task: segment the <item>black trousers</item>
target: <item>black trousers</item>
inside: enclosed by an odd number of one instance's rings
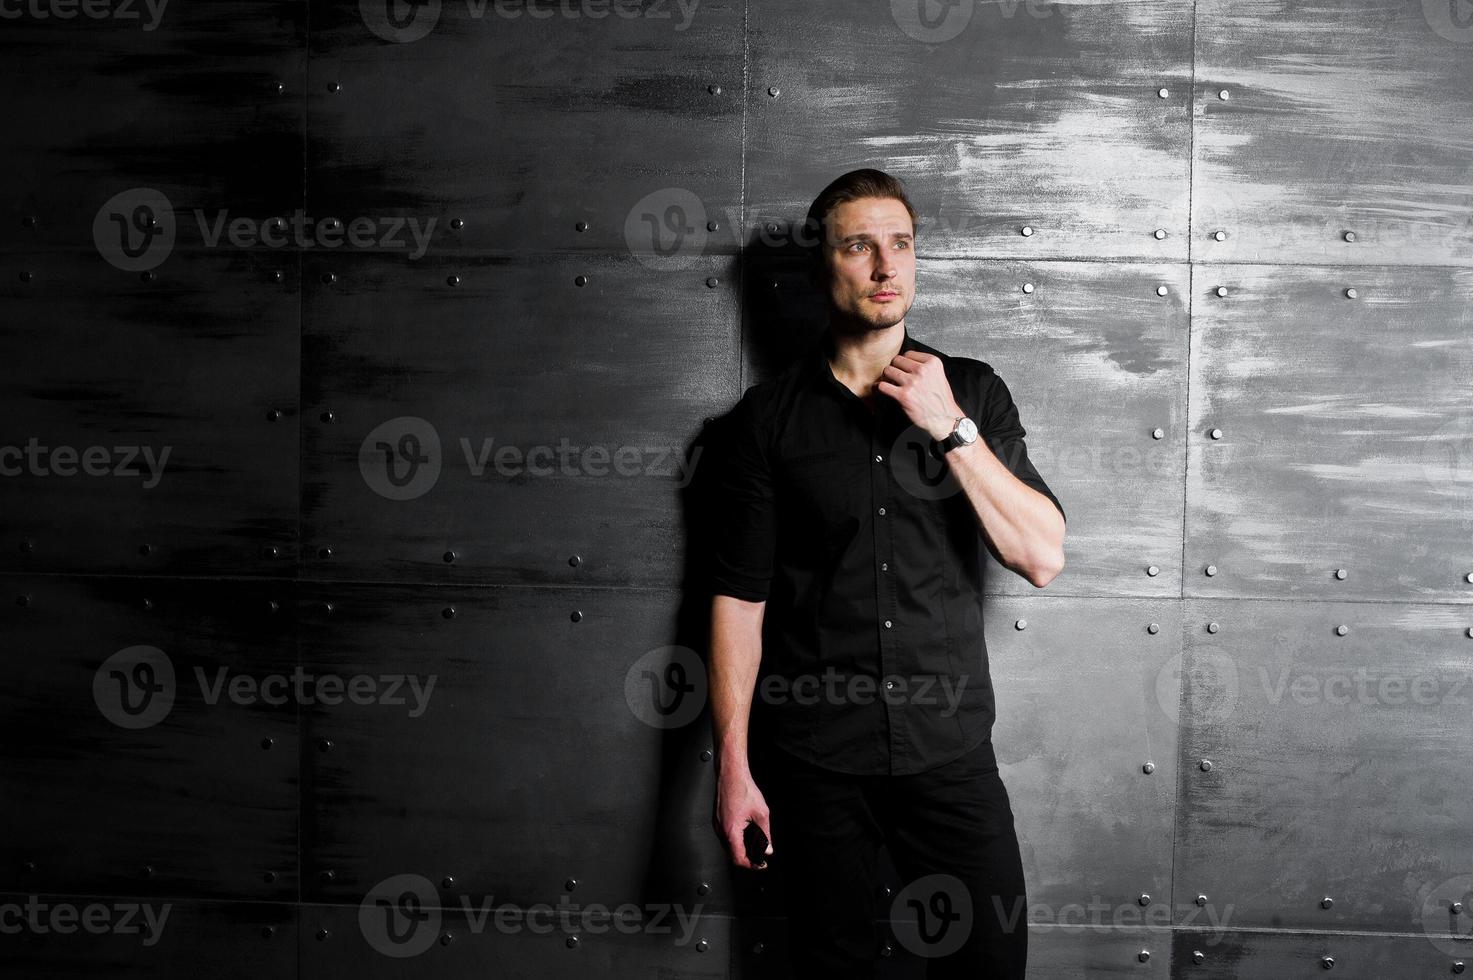
[[[881,946],[887,942],[925,958],[928,978],[1016,980],[1025,976],[1027,945],[1026,893],[1013,815],[989,740],[957,760],[926,772],[909,775],[848,775],[805,763],[769,746],[753,750],[752,773],[769,806],[774,852],[765,873],[778,876],[790,925],[789,955],[795,977],[856,979],[874,977]],[[883,845],[901,877],[898,889],[888,897],[880,894],[876,860]]]

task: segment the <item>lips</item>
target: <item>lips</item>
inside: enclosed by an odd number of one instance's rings
[[[880,300],[897,298],[899,293],[891,292],[879,292],[881,293],[872,294],[872,299]]]

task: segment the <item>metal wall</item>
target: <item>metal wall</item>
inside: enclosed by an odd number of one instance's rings
[[[707,596],[701,577],[717,416],[812,338],[819,301],[804,286],[787,231],[822,185],[848,168],[877,165],[906,179],[922,215],[916,337],[996,366],[1020,403],[1034,461],[1069,509],[1068,568],[1042,593],[1000,572],[988,609],[999,757],[1017,816],[1030,898],[1032,976],[1435,978],[1473,954],[1473,107],[1473,11],[1464,0],[1017,2],[834,0],[295,1],[0,0],[7,192],[0,199],[0,582],[0,959],[15,976],[284,977],[779,977],[786,930],[769,887],[729,871],[709,824],[713,777],[702,697]],[[925,962],[897,942],[885,970],[917,977]]]

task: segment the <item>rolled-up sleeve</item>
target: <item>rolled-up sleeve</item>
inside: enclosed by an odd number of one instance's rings
[[[989,370],[982,380],[983,429],[981,434],[999,460],[1022,482],[1048,497],[1066,520],[1064,509],[1058,499],[1030,460],[1025,440],[1026,432],[1008,387],[1000,376]]]
[[[776,543],[776,524],[773,485],[766,429],[758,412],[752,389],[748,390],[729,415],[725,451],[715,485],[713,549],[710,566],[713,591],[748,601],[763,601],[768,597]]]

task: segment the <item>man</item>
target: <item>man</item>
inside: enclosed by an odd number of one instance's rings
[[[768,841],[755,868],[777,865],[787,900],[795,977],[871,977],[881,941],[874,918],[888,919],[897,940],[928,960],[929,977],[1023,977],[1026,959],[1026,898],[1013,817],[990,744],[995,708],[982,629],[983,547],[1002,565],[1042,588],[1063,569],[1064,509],[1028,459],[1018,412],[1002,379],[982,360],[948,356],[911,337],[904,320],[915,299],[915,212],[898,180],[867,168],[843,175],[821,192],[808,215],[814,281],[828,293],[829,326],[814,351],[777,377],[748,389],[732,413],[732,449],[721,479],[720,522],[714,550],[710,689],[719,768],[714,824],[737,866],[753,869],[743,838],[757,827]],[[876,858],[887,847],[904,886],[889,902],[877,895]]]

